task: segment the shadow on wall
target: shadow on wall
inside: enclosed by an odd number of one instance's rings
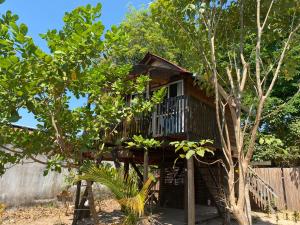
[[[297,188],[298,189],[300,185],[300,167],[295,167],[291,169],[290,175],[291,179]]]
[[[9,207],[24,205],[29,205],[53,199],[56,199],[56,195],[64,188],[64,175],[54,172],[49,172],[48,176],[43,176],[43,172],[46,165],[44,165],[29,161],[24,161],[23,164],[13,166],[12,168],[8,169],[4,175],[0,179],[0,202],[4,203]]]

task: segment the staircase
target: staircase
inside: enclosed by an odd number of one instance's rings
[[[248,167],[248,176],[247,174],[248,179],[249,189],[250,195],[257,206],[258,207],[262,210],[270,212],[273,212],[277,210],[277,207],[278,197],[274,191],[274,189],[267,183],[250,167]]]
[[[250,167],[249,167],[247,176],[248,178],[249,193],[253,201],[259,209],[270,212],[273,212],[277,210],[278,197],[271,186],[267,183]],[[214,202],[217,208],[219,213],[222,214],[225,210],[224,199],[225,201],[225,192],[224,187],[220,181],[220,179],[223,179],[222,174],[218,174],[217,168],[212,168],[208,167],[199,169],[199,171],[211,196],[212,196]]]
[[[225,193],[224,188],[219,180],[220,176],[217,175],[219,171],[218,170],[217,168],[210,168],[208,165],[207,167],[197,168],[200,173],[207,189],[212,199],[211,199],[218,211],[219,215],[223,215],[225,211],[225,206],[224,202],[225,198]]]

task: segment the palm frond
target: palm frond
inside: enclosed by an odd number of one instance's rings
[[[76,178],[79,180],[90,180],[99,183],[108,187],[111,191],[114,196],[121,206],[125,207],[130,212],[140,216],[144,214],[144,207],[146,199],[148,195],[149,187],[151,185],[152,179],[150,179],[146,182],[140,191],[138,187],[138,182],[134,179],[133,179],[132,175],[128,175],[124,180],[124,174],[121,170],[117,170],[111,166],[105,165],[98,167],[92,165],[86,167],[83,172],[84,174]]]
[[[148,179],[148,180],[144,185],[142,189],[136,196],[128,198],[120,199],[119,202],[122,205],[128,208],[132,211],[136,213],[140,216],[142,216],[144,213],[144,206],[149,192],[149,188],[151,184],[152,180],[150,179]]]

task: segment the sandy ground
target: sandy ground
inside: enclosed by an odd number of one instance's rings
[[[69,214],[66,215],[66,209],[63,205],[53,204],[29,207],[23,208],[17,208],[6,210],[4,212],[0,219],[0,225],[71,225],[73,216],[72,213],[72,207],[69,207]],[[154,211],[152,216],[144,219],[141,225],[183,225],[184,214],[183,210],[169,209],[159,209]],[[97,209],[99,212],[99,217],[102,225],[111,225],[120,224],[123,215],[120,211],[120,207],[116,201],[112,200],[106,200],[97,203]],[[284,225],[300,225],[300,221],[296,223],[292,212],[289,212],[287,217],[286,213],[279,213],[277,215],[270,215],[262,213],[253,212],[253,224],[258,225],[269,225],[273,224]],[[201,207],[196,209],[199,213],[197,216],[198,224],[209,225],[217,225],[222,224],[222,220],[216,217],[216,210],[212,207]],[[91,224],[87,221],[81,224],[86,225]],[[232,224],[236,224],[234,221]]]
[[[62,207],[49,205],[50,206],[38,206],[22,208],[16,208],[10,209],[5,211],[0,221],[2,220],[2,224],[0,223],[2,225],[57,225],[61,225],[65,224],[67,225],[71,224],[72,219],[72,215],[66,216],[65,213],[66,209]]]

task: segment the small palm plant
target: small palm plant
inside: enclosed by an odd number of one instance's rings
[[[148,194],[148,190],[151,183],[153,179],[149,179],[144,185],[140,191],[139,189],[137,180],[132,177],[134,176],[129,175],[124,178],[124,174],[122,170],[118,170],[114,168],[109,165],[102,165],[98,167],[94,165],[86,166],[83,172],[84,174],[78,177],[79,180],[87,180],[96,182],[106,186],[109,188],[116,199],[122,207],[126,215],[123,224],[129,225],[132,224],[136,224],[138,218],[144,214],[144,207]]]

